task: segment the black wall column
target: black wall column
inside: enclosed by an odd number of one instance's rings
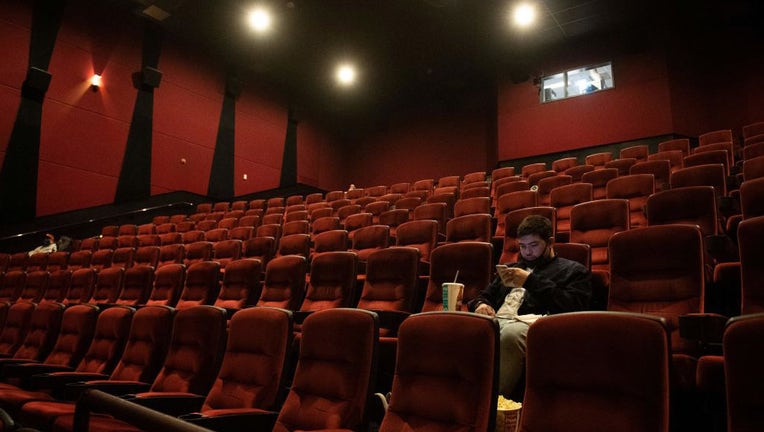
[[[241,90],[241,85],[237,78],[229,77],[227,81],[219,123],[208,186],[208,195],[217,200],[231,200],[234,195],[234,167],[235,145],[235,113],[236,99]]]
[[[147,21],[144,25],[142,52],[142,71],[133,75],[134,82],[137,92],[133,115],[129,131],[114,202],[118,203],[149,198],[151,194],[151,172],[154,88],[158,87],[162,75],[157,69],[161,48],[162,34],[160,29]]]
[[[293,110],[289,109],[288,122],[283,155],[280,182],[280,187],[285,187],[295,185],[297,184],[297,130],[298,120],[295,118]]]
[[[0,174],[0,223],[16,223],[34,218],[36,214],[36,204],[42,108],[43,102],[51,76],[47,71],[50,61],[66,3],[62,0],[37,0],[34,4],[32,20],[29,61],[29,68],[26,79],[22,86],[22,96]]]

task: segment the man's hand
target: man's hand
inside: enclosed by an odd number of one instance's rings
[[[504,286],[513,288],[514,287],[522,287],[530,273],[528,271],[518,268],[513,268],[502,266],[497,266],[497,272]]]
[[[475,310],[475,313],[490,316],[492,317],[495,316],[495,312],[493,308],[489,305],[485,303],[481,303]]]

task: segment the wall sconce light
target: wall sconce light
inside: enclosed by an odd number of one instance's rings
[[[92,92],[93,91],[98,91],[101,85],[102,81],[102,77],[98,74],[94,74],[90,79],[90,84]]]

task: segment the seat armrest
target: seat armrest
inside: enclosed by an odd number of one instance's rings
[[[211,417],[195,415],[183,416],[182,419],[196,425],[219,432],[235,432],[244,430],[261,431],[272,431],[278,416],[278,412],[271,412],[263,411],[250,413],[215,416]]]
[[[315,311],[294,311],[292,317],[293,315],[293,322],[296,324],[302,324],[307,317]]]
[[[148,391],[150,388],[150,384],[144,383],[137,381],[120,381],[98,380],[89,381],[70,383],[65,386],[65,395],[66,399],[77,399],[84,390],[94,389],[102,391],[109,394],[117,396],[127,394],[133,394]]]
[[[151,395],[145,396],[138,394],[131,398],[127,398],[127,400],[162,413],[177,417],[181,415],[199,411],[204,403],[205,397],[203,396],[190,394],[186,395],[171,394],[165,396],[158,393],[152,393]]]
[[[72,371],[73,369],[70,367],[59,365],[48,365],[40,363],[21,363],[19,364],[12,364],[5,367],[3,371],[5,377],[14,377],[27,379],[33,375],[56,372]]]
[[[401,323],[412,314],[408,312],[393,310],[371,310],[378,314],[379,320],[379,324],[380,328],[390,329],[392,332],[391,336],[397,334],[398,329]]]
[[[35,390],[46,389],[61,390],[66,384],[94,380],[107,380],[110,376],[102,374],[71,372],[50,372],[31,376],[29,382],[30,389]]]
[[[701,346],[705,350],[710,345],[721,345],[725,328],[728,318],[722,315],[710,313],[694,313],[685,315],[679,316],[679,331],[680,337],[691,340],[697,341]]]

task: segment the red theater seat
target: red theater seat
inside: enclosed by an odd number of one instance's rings
[[[380,432],[389,432],[406,430],[431,431],[462,430],[491,431],[495,427],[497,383],[499,354],[498,327],[495,320],[474,314],[433,312],[414,315],[401,324],[398,341],[398,359],[393,380],[390,403],[380,426]],[[480,363],[481,367],[464,368],[459,365]],[[469,381],[468,387],[462,384]]]
[[[606,188],[607,199],[624,199],[628,200],[630,217],[630,228],[646,226],[647,222],[644,209],[647,198],[655,192],[655,185],[654,176],[647,174],[633,174],[614,179],[608,182]]]
[[[239,259],[229,263],[224,274],[220,291],[213,305],[229,310],[233,310],[244,309],[246,306],[255,304],[260,296],[260,278],[262,270],[262,265],[260,261],[256,259]]]
[[[483,242],[463,242],[439,246],[432,253],[429,281],[422,308],[422,312],[442,310],[443,306],[443,292],[442,287],[443,283],[456,281],[464,284],[461,311],[468,311],[467,303],[478,296],[481,291],[491,282],[492,265],[493,261],[491,244]]]
[[[185,266],[181,264],[169,264],[156,270],[154,281],[150,296],[146,302],[146,305],[167,306],[174,307],[177,303],[181,291],[185,282]]]
[[[298,310],[303,299],[305,288],[307,268],[307,261],[304,257],[296,255],[289,255],[272,259],[267,265],[261,295],[257,302],[256,306],[264,306],[277,307],[293,311]]]
[[[215,261],[206,261],[193,264],[187,268],[185,283],[175,307],[178,311],[202,305],[211,305],[218,294],[219,288],[218,281],[219,283],[220,264]]]
[[[570,431],[611,430],[654,431],[669,432],[669,343],[664,322],[659,318],[636,314],[597,312],[579,312],[543,317],[530,327],[527,338],[526,385],[519,430],[526,431],[537,430],[541,431],[562,430]]]

